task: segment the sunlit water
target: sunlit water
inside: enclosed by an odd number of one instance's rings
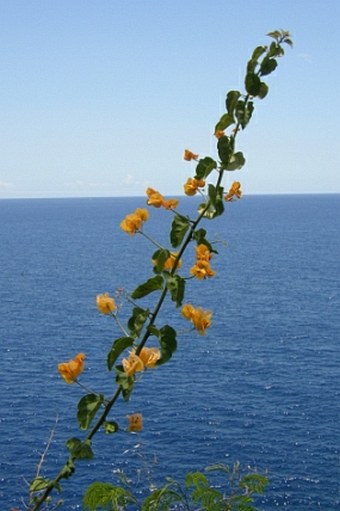
[[[80,462],[73,478],[63,483],[64,510],[80,509],[84,487],[94,480],[117,482],[117,470],[124,469],[138,491],[150,483],[160,484],[167,475],[182,479],[187,470],[200,470],[211,463],[240,461],[244,467],[251,466],[267,472],[270,482],[267,494],[260,504],[262,509],[314,510],[333,511],[340,509],[340,410],[340,358],[339,337],[340,315],[340,195],[318,196],[248,196],[237,203],[227,204],[227,214],[217,221],[206,224],[210,240],[218,241],[219,254],[211,261],[218,277],[205,282],[189,281],[187,301],[214,310],[213,324],[205,337],[186,332],[187,324],[171,303],[167,304],[158,324],[174,324],[180,333],[178,350],[169,364],[153,371],[148,371],[137,385],[129,403],[120,402],[112,416],[125,429],[127,413],[143,411],[145,426],[140,434],[97,435],[94,441],[95,459],[90,462]],[[152,275],[151,258],[154,248],[143,238],[129,236],[120,231],[119,224],[125,214],[144,204],[144,199],[103,199],[0,200],[0,259],[1,281],[0,295],[1,383],[0,408],[0,489],[1,511],[14,506],[21,507],[21,499],[27,496],[26,481],[31,479],[57,416],[59,420],[43,469],[45,477],[53,477],[67,458],[64,441],[72,436],[81,436],[76,419],[76,403],[82,394],[78,386],[66,386],[57,374],[56,365],[83,350],[87,355],[86,370],[80,381],[96,390],[111,394],[114,376],[106,371],[106,354],[112,342],[120,333],[110,319],[99,314],[95,306],[95,294],[123,287],[129,291]],[[151,209],[151,219],[145,227],[158,240],[167,244],[167,230],[163,225],[172,213]],[[182,209],[188,213],[194,200],[182,199]],[[130,307],[126,303],[121,310],[122,320],[129,315]]]

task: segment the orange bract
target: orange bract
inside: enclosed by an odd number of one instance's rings
[[[62,363],[58,364],[58,370],[61,376],[65,382],[69,384],[74,383],[78,376],[83,372],[84,368],[84,361],[86,357],[84,353],[78,353],[75,358],[67,362]]]
[[[239,198],[241,198],[242,195],[241,186],[240,182],[236,181],[231,185],[231,186],[228,193],[225,197],[225,200],[228,201],[232,201],[234,197]]]
[[[96,304],[98,309],[101,313],[106,315],[111,313],[112,312],[117,309],[114,299],[110,297],[108,293],[103,293],[105,294],[101,294],[97,295],[96,300]]]

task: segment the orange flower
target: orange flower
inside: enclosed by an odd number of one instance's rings
[[[169,200],[164,200],[162,205],[163,205],[164,208],[168,210],[173,209],[174,209],[178,206],[179,200],[175,199],[167,199]]]
[[[84,368],[84,361],[86,357],[84,353],[78,353],[75,358],[67,362],[62,363],[58,364],[58,370],[61,376],[65,382],[69,384],[74,383],[78,376],[83,372]]]
[[[131,376],[135,374],[137,372],[139,372],[144,370],[144,364],[140,357],[135,354],[134,352],[130,352],[128,358],[124,358],[122,361],[123,369],[127,376]]]
[[[146,347],[143,347],[139,355],[139,357],[142,361],[145,367],[148,368],[154,368],[156,364],[161,357],[161,354],[159,349],[155,347],[150,348]]]
[[[212,257],[212,254],[209,249],[205,244],[202,243],[196,246],[196,264],[190,269],[190,273],[196,277],[197,279],[202,280],[208,277],[212,277],[216,274],[212,269],[209,262]]]
[[[127,428],[129,432],[138,432],[142,430],[143,428],[143,418],[142,414],[138,413],[134,413],[136,414],[129,415],[127,416],[128,420],[128,428]]]
[[[234,197],[241,198],[242,195],[241,186],[240,182],[236,181],[231,185],[231,186],[228,193],[225,197],[225,200],[228,201],[232,201]]]
[[[215,137],[218,139],[224,136],[225,134],[223,130],[218,130],[216,131],[215,132]]]
[[[190,269],[190,273],[198,279],[201,280],[205,279],[207,277],[212,277],[215,275],[215,271],[213,271],[208,261],[202,260],[200,260],[196,262],[196,264]]]
[[[201,307],[195,308],[190,304],[187,304],[182,307],[182,314],[186,319],[190,320],[201,335],[204,335],[206,328],[210,327],[211,323],[212,312],[207,310],[203,310]]]
[[[186,183],[184,185],[184,191],[186,195],[191,196],[195,195],[197,192],[199,187],[203,188],[205,185],[205,181],[202,179],[199,180],[195,178],[188,178]]]
[[[101,313],[106,315],[111,313],[112,312],[117,309],[114,299],[110,297],[108,293],[103,293],[105,294],[101,294],[97,295],[96,300],[96,304],[98,309]]]
[[[154,189],[149,187],[146,191],[146,195],[148,196],[147,204],[151,206],[153,206],[157,208],[163,207],[168,210],[171,209],[175,209],[177,206],[179,201],[176,199],[170,199],[166,200],[162,194]]]
[[[146,189],[146,194],[148,197],[147,204],[154,207],[159,208],[162,206],[164,199],[163,195],[159,192],[150,187]]]
[[[144,222],[148,219],[149,215],[148,210],[141,208],[137,208],[134,213],[128,214],[123,220],[120,225],[121,229],[126,232],[130,235],[134,235],[142,226]]]
[[[206,244],[200,243],[202,244],[197,245],[196,248],[196,259],[199,260],[203,260],[208,261],[212,258],[212,254]]]
[[[195,154],[191,151],[187,149],[184,152],[184,157],[183,155],[184,160],[189,161],[193,160],[197,160],[198,158],[198,154]]]

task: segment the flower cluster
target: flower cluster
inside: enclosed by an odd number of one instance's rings
[[[98,309],[101,313],[105,315],[110,314],[117,309],[117,307],[115,301],[112,297],[110,297],[108,293],[103,293],[105,294],[101,294],[97,295],[96,300],[96,304]]]
[[[241,186],[240,182],[236,181],[231,185],[231,186],[228,193],[225,197],[225,200],[228,201],[232,201],[234,197],[239,198],[241,198],[242,195]]]
[[[211,323],[212,312],[208,310],[203,310],[201,307],[195,308],[190,304],[187,304],[182,307],[182,314],[186,319],[190,320],[201,335],[204,335],[206,328],[210,327]]]
[[[210,265],[210,261],[212,257],[212,254],[209,249],[205,244],[200,244],[196,246],[196,262],[194,266],[190,269],[190,273],[196,277],[197,279],[202,280],[208,277],[213,277],[215,274]]]
[[[134,351],[130,352],[128,358],[124,358],[122,361],[124,371],[127,376],[131,376],[138,372],[142,371],[146,368],[154,368],[161,357],[161,354],[159,349],[155,347],[151,348],[143,347],[138,356]]]
[[[72,384],[84,370],[84,361],[86,357],[84,353],[78,353],[75,358],[67,362],[62,363],[58,364],[58,370],[61,376],[67,384]]]
[[[194,196],[197,192],[199,188],[203,188],[205,185],[205,180],[201,179],[192,178],[188,178],[186,183],[184,185],[184,191],[187,196]]]
[[[149,214],[146,208],[137,208],[134,213],[128,214],[123,220],[120,225],[121,229],[126,232],[130,235],[134,235],[138,231],[140,230],[144,222],[149,219]]]
[[[168,210],[171,209],[175,209],[177,206],[179,201],[176,199],[170,199],[166,200],[162,194],[154,189],[149,187],[146,191],[146,195],[148,196],[147,204],[151,206],[153,206],[157,208],[163,207]]]

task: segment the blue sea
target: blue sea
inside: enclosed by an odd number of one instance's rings
[[[110,416],[120,424],[122,431],[112,435],[98,434],[93,441],[94,460],[79,462],[73,477],[62,483],[63,511],[82,509],[82,497],[86,485],[98,479],[116,484],[122,469],[137,492],[151,484],[160,485],[168,475],[183,480],[186,471],[203,470],[208,464],[240,462],[242,467],[256,469],[269,477],[268,492],[259,502],[260,509],[271,511],[278,509],[337,511],[340,507],[340,195],[250,196],[226,205],[225,216],[203,225],[218,252],[210,262],[217,275],[212,279],[200,282],[192,279],[187,282],[187,301],[213,311],[212,325],[204,337],[188,330],[188,325],[172,302],[167,302],[156,326],[174,325],[178,332],[178,349],[169,363],[157,369],[148,371],[140,378],[129,402],[119,401]],[[121,333],[111,318],[99,314],[95,305],[96,294],[106,292],[113,294],[119,287],[129,292],[152,275],[151,257],[155,249],[148,240],[139,235],[132,237],[120,231],[119,223],[127,213],[145,205],[145,198],[0,200],[0,318],[0,491],[1,511],[8,511],[12,507],[23,509],[22,499],[27,498],[27,481],[32,479],[51,432],[55,431],[42,468],[42,476],[53,478],[66,460],[65,440],[73,436],[83,438],[76,421],[76,404],[83,394],[78,385],[66,385],[57,373],[57,364],[82,351],[87,354],[86,369],[80,379],[83,384],[109,396],[114,388],[114,375],[106,370],[106,355],[112,343]],[[169,247],[167,223],[171,221],[171,212],[150,209],[150,219],[145,225],[145,232]],[[144,416],[144,430],[138,434],[126,434],[126,415],[141,411]],[[182,198],[179,210],[188,215],[196,207],[195,198]],[[124,302],[119,313],[122,321],[130,316],[130,305]],[[185,275],[191,263],[185,263],[180,271]],[[151,295],[139,303],[153,304]]]

